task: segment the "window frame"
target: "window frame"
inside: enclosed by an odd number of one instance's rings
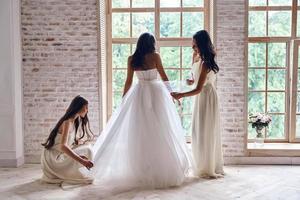
[[[297,138],[296,136],[297,132],[296,123],[297,125],[297,115],[298,115],[300,115],[300,113],[298,114],[297,113],[296,109],[297,105],[297,96],[299,92],[300,94],[300,87],[296,84],[298,84],[298,80],[300,77],[298,77],[298,71],[300,67],[299,64],[300,55],[299,57],[300,40],[296,40],[294,41],[293,42],[293,50],[294,54],[293,59],[293,65],[292,80],[292,85],[291,89],[292,93],[291,98],[291,120],[290,127],[291,131],[290,135],[291,141],[296,143],[300,143],[300,137]]]
[[[287,43],[286,68],[285,103],[285,139],[265,139],[265,143],[296,143],[300,142],[300,137],[296,139],[296,116],[295,114],[296,110],[297,92],[293,92],[297,89],[297,74],[295,74],[297,71],[297,64],[295,59],[299,57],[296,54],[296,49],[298,53],[298,49],[294,46],[296,45],[300,46],[300,32],[298,37],[297,34],[297,16],[300,11],[300,6],[297,5],[300,1],[296,0],[292,0],[292,6],[268,6],[269,0],[266,0],[267,6],[249,6],[249,0],[245,0],[246,4],[245,31],[246,31],[245,60],[246,71],[245,84],[245,116],[246,143],[253,142],[253,139],[249,139],[248,132],[248,95],[249,91],[248,84],[248,73],[249,69],[251,69],[248,65],[248,44],[253,43]],[[269,28],[268,27],[268,11],[291,11],[291,35],[288,37],[281,37],[277,36],[273,37],[268,35]],[[249,11],[266,11],[266,36],[260,37],[249,36]],[[268,64],[268,49],[266,49],[266,67]],[[266,83],[268,80],[266,75],[266,77]]]
[[[252,142],[255,140],[253,139],[249,139],[248,136],[248,94],[251,92],[262,92],[266,95],[265,98],[265,108],[263,109],[267,110],[268,108],[267,94],[275,92],[284,92],[285,94],[285,106],[284,104],[285,111],[284,113],[278,112],[273,112],[270,114],[275,115],[284,115],[285,117],[285,127],[284,132],[285,138],[281,139],[277,139],[265,138],[265,142],[288,142],[288,138],[289,128],[288,123],[290,114],[289,101],[290,96],[289,87],[290,62],[289,62],[290,42],[284,39],[275,39],[277,40],[269,39],[271,40],[250,41],[249,40],[247,45],[250,44],[256,44],[261,43],[266,44],[266,63],[265,67],[248,67],[248,63],[247,66],[247,77],[245,83],[246,81],[247,87],[246,85],[247,91],[246,93],[247,97],[247,102],[246,100],[247,107],[246,112],[247,110],[247,116],[246,120],[247,124],[247,134],[248,142]],[[268,46],[269,43],[285,43],[286,45],[286,63],[285,68],[281,67],[269,67],[268,64],[268,53],[269,55]],[[268,70],[271,69],[277,70],[283,69],[286,71],[285,80],[285,87],[284,91],[282,90],[278,90],[268,89]],[[248,75],[249,69],[263,69],[265,72],[265,85],[264,89],[260,90],[250,90],[248,87]]]
[[[183,7],[183,0],[180,0],[181,7],[160,7],[160,0],[154,0],[155,6],[151,8],[147,7],[139,8],[112,8],[112,0],[107,0],[107,12],[106,16],[107,20],[106,24],[107,28],[107,58],[106,81],[106,103],[107,101],[106,110],[106,119],[109,119],[111,117],[113,109],[113,76],[112,49],[113,44],[129,44],[132,53],[132,44],[136,44],[138,38],[112,38],[112,17],[113,13],[122,13],[126,12],[131,13],[148,12],[154,13],[154,30],[157,43],[156,45],[159,52],[161,47],[179,47],[180,51],[180,68],[174,68],[175,69],[180,71],[180,77],[182,79],[183,71],[189,68],[183,68],[182,63],[182,47],[191,47],[191,37],[170,37],[166,38],[164,37],[160,37],[160,12],[167,12],[169,13],[174,12],[180,12],[180,35],[182,34],[183,28],[183,20],[182,20],[184,12],[203,12],[204,29],[206,29],[209,33],[214,28],[211,22],[213,17],[211,10],[214,7],[213,0],[203,0],[203,7]],[[130,14],[130,35],[132,35],[132,15]],[[187,113],[181,113],[180,116],[181,117],[188,115]],[[132,0],[130,0],[130,7],[132,7]],[[166,67],[164,68],[167,70],[172,68]]]

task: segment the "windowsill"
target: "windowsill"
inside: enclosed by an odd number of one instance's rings
[[[247,148],[249,150],[300,150],[300,144],[298,143],[264,143],[263,146],[256,147],[254,143],[248,143]]]
[[[248,143],[247,147],[248,155],[251,156],[274,156],[291,157],[300,156],[300,144],[298,143],[264,143],[263,146],[255,146],[254,143]]]

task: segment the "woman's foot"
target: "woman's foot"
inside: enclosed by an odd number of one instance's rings
[[[200,176],[201,178],[210,179],[214,179],[223,178],[224,176],[224,174],[220,174],[216,173],[212,174],[206,174],[208,173],[204,174],[201,174]]]

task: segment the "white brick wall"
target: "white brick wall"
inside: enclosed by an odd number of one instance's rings
[[[245,0],[217,0],[216,9],[216,32],[217,36],[216,41],[216,45],[218,57],[218,63],[220,67],[220,72],[218,75],[218,81],[217,83],[220,100],[222,129],[222,138],[223,142],[224,156],[228,157],[239,156],[244,156],[244,140],[245,136],[244,123],[244,114],[245,94],[244,88],[245,74],[245,68],[244,64],[245,56],[244,54],[245,50],[245,11]]]
[[[80,94],[84,96],[90,101],[89,112],[92,128],[96,133],[99,128],[99,70],[97,64],[97,11],[96,0],[49,0],[45,1],[35,0],[22,0],[22,19],[24,98],[25,152],[26,162],[39,162],[41,145],[57,121],[63,114],[70,101],[75,95]],[[244,73],[245,5],[245,0],[217,0],[216,5],[216,34],[216,44],[220,69],[218,76],[218,90],[220,97],[222,125],[222,135],[225,157],[244,156],[244,137],[245,133],[243,121],[244,103],[244,85],[245,77]]]
[[[89,100],[89,115],[93,131],[97,132],[99,125],[99,93],[97,55],[97,11],[96,0],[49,0],[45,1],[37,0],[22,0],[22,18],[23,64],[24,92],[24,126],[25,156],[26,162],[39,162],[40,158],[40,153],[42,148],[41,144],[45,139],[59,118],[63,115],[65,110],[73,97],[79,94],[85,97]]]

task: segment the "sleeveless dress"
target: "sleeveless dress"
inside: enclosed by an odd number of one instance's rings
[[[49,150],[44,148],[42,154],[41,159],[41,163],[43,174],[42,181],[49,183],[58,183],[63,184],[61,183],[78,184],[89,184],[93,182],[93,180],[91,177],[87,177],[82,173],[78,170],[84,166],[79,163],[64,153],[60,149],[62,133],[58,133],[55,139],[55,144]],[[68,139],[68,144],[76,154],[85,156],[89,159],[92,159],[92,153],[90,145],[82,145],[75,147],[72,144],[74,140],[75,134],[75,129],[73,125],[69,132]]]
[[[207,77],[202,90],[195,98],[193,114],[192,121],[192,150],[194,157],[196,165],[196,175],[201,176],[217,177],[224,174],[223,167],[223,157],[221,140],[220,123],[220,118],[218,98],[217,92],[215,87],[216,75],[212,70],[207,75]],[[193,75],[194,73],[195,85],[198,81],[200,76],[202,66],[202,62],[198,61],[193,64],[192,69]]]
[[[180,185],[189,174],[192,165],[192,161],[187,148],[183,130],[179,116],[170,94],[163,83],[158,78],[158,73],[157,68],[143,71],[135,71],[138,78],[138,83],[131,88],[123,98],[121,104],[114,113],[93,147],[94,161],[94,167],[89,175],[97,178],[99,184],[104,186],[125,187],[162,188]]]

